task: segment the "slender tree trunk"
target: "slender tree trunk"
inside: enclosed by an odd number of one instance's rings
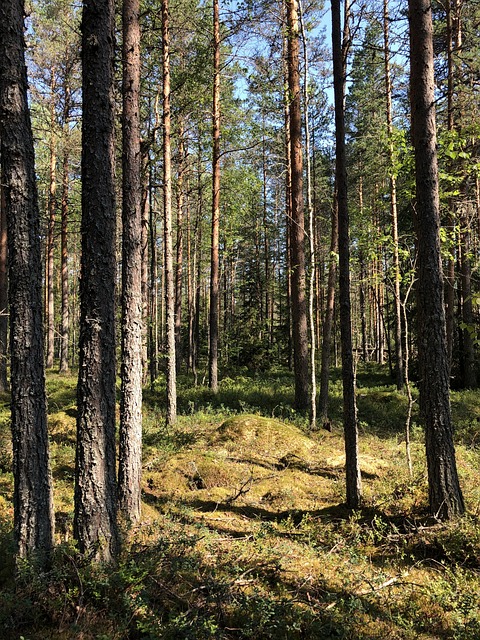
[[[368,361],[367,344],[366,310],[365,307],[365,259],[362,251],[359,256],[360,278],[359,303],[360,303],[361,329],[362,353],[362,359],[364,363]]]
[[[396,378],[396,385],[398,390],[402,390],[404,386],[404,371],[402,343],[402,317],[400,283],[401,279],[399,253],[398,219],[397,198],[397,187],[395,163],[395,156],[393,134],[392,105],[392,85],[390,69],[389,17],[388,0],[383,0],[384,55],[385,79],[386,113],[390,170],[390,196],[391,222],[393,246],[394,288],[395,332]]]
[[[454,203],[451,197],[448,203],[448,214],[446,227],[449,235],[449,251],[445,281],[445,306],[448,362],[450,372],[452,367],[454,334],[455,316],[455,265],[456,239]],[[459,20],[456,0],[449,0],[446,4],[447,36],[447,129],[451,132],[455,130],[454,107],[455,98],[454,91],[455,66],[454,57],[454,52],[460,45],[460,37]]]
[[[0,266],[0,392],[5,392],[9,390],[7,375],[8,341],[8,261],[7,238],[7,223],[6,212],[5,189],[4,187],[5,181],[0,165]]]
[[[142,362],[143,384],[147,383],[149,370],[148,355],[148,336],[149,314],[149,288],[148,284],[149,266],[149,222],[150,212],[149,208],[150,200],[149,162],[148,153],[143,149],[142,168],[142,201],[141,205],[142,211],[142,255],[141,262],[142,268],[141,272],[142,304]]]
[[[460,290],[459,294],[461,310],[461,318],[463,326],[461,343],[462,347],[460,355],[460,365],[462,381],[462,385],[466,388],[474,389],[478,386],[475,357],[475,350],[472,332],[474,329],[474,318],[472,296],[472,286],[471,243],[471,233],[470,229],[472,217],[469,204],[464,204],[464,213],[461,217],[460,250],[459,252],[460,272]]]
[[[164,263],[165,285],[166,327],[166,366],[167,396],[166,425],[172,425],[176,422],[177,414],[176,371],[175,342],[175,299],[173,259],[172,222],[171,131],[170,93],[170,58],[169,11],[168,0],[162,0],[162,30],[163,52],[163,88],[164,172]]]
[[[184,179],[186,167],[186,159],[183,121],[179,126],[179,139],[178,160],[179,164],[177,180],[177,228],[176,251],[175,280],[175,332],[177,371],[179,370],[182,357],[181,349],[182,343],[181,337],[182,315],[182,300],[183,268],[183,217],[185,202],[184,183]]]
[[[344,109],[345,77],[341,39],[340,0],[332,0],[332,35],[334,78],[336,159],[336,179],[338,199],[339,243],[340,322],[341,326],[343,398],[344,406],[343,410],[346,459],[346,501],[349,508],[359,508],[361,501],[361,481],[359,461],[357,420],[354,383],[354,370],[351,327],[349,249],[349,218],[347,192]]]
[[[123,34],[123,83],[122,158],[123,162],[122,181],[123,196],[122,204],[122,358],[118,486],[119,508],[128,521],[139,522],[141,514],[142,430],[142,222],[141,195],[141,162],[139,108],[140,74],[140,43],[139,0],[123,0],[122,24]]]
[[[417,289],[418,329],[418,344],[420,408],[425,426],[430,508],[432,514],[440,518],[449,518],[464,512],[464,504],[457,473],[451,419],[449,392],[449,375],[443,297],[443,279],[440,249],[440,227],[435,117],[433,31],[430,0],[409,0],[410,42],[410,88],[412,119],[412,129],[415,157],[416,197],[416,222],[418,242],[418,285]]]
[[[297,0],[287,0],[287,20],[288,28],[287,43],[288,65],[288,83],[290,99],[289,111],[290,125],[290,152],[292,179],[291,184],[291,208],[290,245],[292,280],[291,300],[292,314],[292,329],[294,358],[295,404],[297,410],[306,411],[310,405],[309,390],[309,378],[307,313],[305,271],[305,239],[303,185],[302,132],[299,50],[299,24]]]
[[[55,69],[53,66],[50,70],[51,75],[50,88],[50,98],[51,102],[50,107],[50,156],[49,179],[48,212],[48,228],[47,245],[46,268],[46,298],[47,334],[46,367],[52,369],[54,362],[54,343],[55,327],[54,304],[54,254],[55,232],[56,204],[56,167],[57,159],[55,135],[55,94],[56,90],[55,73]]]
[[[332,331],[334,318],[335,304],[335,291],[337,276],[338,244],[338,210],[336,189],[335,188],[334,202],[332,203],[331,226],[331,234],[326,306],[323,327],[321,361],[321,372],[319,406],[319,411],[324,428],[329,428],[328,410],[329,388],[330,367],[332,347]]]
[[[61,286],[62,290],[61,301],[61,334],[60,363],[59,368],[60,372],[65,374],[69,372],[68,352],[69,352],[69,328],[70,323],[69,314],[69,290],[68,257],[68,223],[69,191],[69,153],[67,148],[65,148],[63,158],[62,198],[61,201]]]
[[[149,299],[148,330],[149,363],[150,385],[152,390],[157,377],[158,367],[158,306],[157,283],[157,250],[156,217],[153,204],[153,171],[150,166],[149,177],[149,219],[150,241],[150,283],[148,301]]]
[[[310,382],[311,386],[310,397],[310,428],[315,430],[317,417],[316,397],[317,393],[316,374],[316,343],[315,320],[315,285],[316,263],[314,228],[314,213],[312,187],[312,178],[310,148],[311,144],[310,137],[309,96],[309,68],[307,43],[302,11],[301,0],[299,0],[299,18],[303,45],[304,69],[304,81],[303,94],[305,113],[305,145],[307,188],[308,230],[310,258],[308,314],[310,337]]]
[[[218,389],[218,352],[219,330],[219,228],[220,206],[220,36],[219,13],[219,0],[213,0],[213,42],[214,64],[213,101],[213,125],[212,129],[213,135],[212,180],[212,216],[211,249],[210,301],[209,340],[209,386],[215,393]]]
[[[80,289],[81,312],[80,321],[77,432],[74,531],[81,552],[92,552],[97,558],[107,561],[112,560],[118,549],[115,450],[115,387],[116,377],[115,354],[115,295],[116,261],[115,250],[116,228],[114,168],[115,163],[114,132],[113,60],[114,54],[114,0],[92,0],[83,6],[82,26],[83,98],[82,142],[82,255]]]
[[[27,99],[27,76],[24,52],[24,5],[22,0],[12,0],[0,4],[0,134],[6,215],[8,230],[11,374],[11,424],[13,444],[14,508],[14,538],[17,555],[22,558],[35,555],[40,564],[47,564],[54,542],[54,527],[52,485],[50,472],[45,387],[42,312],[42,285],[39,216],[37,198],[33,138]]]

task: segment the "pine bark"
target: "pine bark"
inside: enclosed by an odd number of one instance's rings
[[[290,227],[291,287],[292,331],[294,359],[295,394],[295,408],[300,411],[307,411],[309,406],[309,375],[307,313],[305,263],[305,231],[303,187],[302,130],[299,52],[299,24],[297,0],[287,0],[287,22],[288,28],[287,49],[288,82],[290,98],[289,112],[290,132],[291,190],[291,223]]]
[[[54,542],[54,529],[52,485],[49,467],[49,454],[44,369],[42,306],[42,283],[39,220],[35,174],[33,137],[27,99],[27,76],[24,52],[24,5],[22,0],[12,0],[0,4],[0,139],[8,233],[11,372],[11,424],[13,444],[14,501],[14,537],[17,556],[23,557],[36,555],[41,564],[46,564]]]
[[[162,0],[162,29],[163,51],[163,122],[164,160],[164,255],[166,326],[166,366],[167,398],[166,425],[173,425],[176,421],[177,413],[176,372],[175,339],[175,288],[173,262],[172,215],[172,180],[171,157],[171,129],[170,88],[169,11],[168,0]]]
[[[140,129],[139,112],[140,70],[140,47],[139,0],[123,0],[122,24],[123,34],[123,82],[122,159],[123,163],[122,182],[122,225],[123,229],[122,246],[122,358],[118,486],[119,508],[127,520],[134,523],[139,521],[141,514],[142,436],[142,234]]]
[[[77,433],[74,532],[81,552],[87,552],[102,560],[110,561],[118,551],[115,451],[115,289],[116,268],[115,245],[116,230],[114,168],[114,104],[113,81],[114,27],[114,0],[92,0],[83,6],[82,25],[82,81],[83,103],[82,138],[82,219],[81,223],[82,249],[80,292],[80,317]]]
[[[8,261],[7,238],[7,227],[6,208],[5,193],[3,173],[0,165],[0,260],[0,392],[6,392],[9,388],[7,374],[8,342]]]
[[[359,461],[357,420],[355,394],[351,320],[350,285],[350,277],[349,218],[347,188],[344,105],[345,83],[345,66],[343,61],[341,37],[340,0],[332,0],[332,34],[335,114],[336,166],[336,178],[338,205],[339,245],[339,285],[340,321],[342,357],[343,405],[344,431],[346,459],[346,503],[351,508],[359,508],[361,501],[361,481]]]
[[[410,85],[412,128],[415,158],[416,198],[415,215],[418,243],[418,272],[417,295],[418,323],[418,344],[420,408],[425,428],[430,510],[438,518],[449,518],[464,512],[464,504],[457,473],[453,440],[449,392],[449,371],[446,338],[442,267],[440,249],[440,226],[436,137],[434,82],[433,30],[430,0],[409,0],[410,42]]]

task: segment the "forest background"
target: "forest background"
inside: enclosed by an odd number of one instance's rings
[[[269,638],[280,615],[285,638],[320,633],[331,637],[371,637],[394,630],[398,637],[438,637],[473,637],[478,621],[473,601],[467,600],[478,569],[476,401],[470,390],[478,387],[478,263],[480,228],[480,194],[478,162],[478,6],[458,1],[433,5],[442,261],[445,273],[445,333],[450,382],[458,395],[453,404],[462,480],[468,514],[455,529],[439,522],[453,514],[432,510],[433,521],[425,516],[433,479],[426,479],[415,387],[420,372],[416,265],[418,230],[414,228],[415,180],[407,68],[408,22],[402,3],[353,3],[344,7],[342,52],[347,91],[344,106],[346,150],[351,321],[351,372],[360,410],[353,429],[366,437],[356,474],[367,479],[364,496],[349,497],[347,452],[347,505],[355,510],[330,510],[338,495],[341,448],[338,366],[345,354],[336,281],[339,254],[335,179],[338,143],[334,136],[330,42],[320,28],[325,10],[312,3],[299,12],[298,97],[292,87],[288,16],[280,4],[220,6],[217,36],[212,25],[212,6],[192,2],[141,6],[139,127],[141,241],[136,261],[125,257],[125,234],[114,235],[117,336],[125,336],[125,264],[137,262],[144,328],[136,348],[143,366],[144,408],[143,511],[152,530],[144,539],[127,502],[119,505],[132,526],[132,541],[112,580],[125,581],[141,602],[138,606],[117,602],[105,620],[95,619],[114,589],[99,567],[93,573],[69,543],[74,507],[67,491],[80,465],[73,472],[71,418],[79,424],[70,375],[79,365],[81,239],[92,232],[82,224],[80,8],[67,2],[41,1],[31,5],[26,35],[44,270],[45,342],[54,479],[66,485],[56,499],[57,536],[63,540],[53,570],[36,584],[26,564],[19,584],[35,601],[47,582],[64,605],[61,615],[43,602],[38,616],[22,608],[31,637],[42,637],[52,625],[66,634],[70,624],[94,634],[104,623],[108,638],[136,632],[145,637],[248,637],[258,623]],[[395,550],[386,575],[359,569],[361,581],[350,589],[303,575],[287,586],[278,543],[283,537],[325,547],[329,555],[341,539],[342,554],[358,548],[362,563]],[[210,578],[218,581],[204,599],[193,596],[207,587],[194,556],[211,552],[201,544],[203,527],[220,532],[200,514],[221,504],[236,528],[242,517],[250,521],[239,539],[266,540],[275,547],[274,561],[263,546],[251,552],[251,565],[232,576],[215,561]],[[305,329],[298,344],[298,263],[292,249],[299,224],[295,214],[290,113],[295,95],[301,104],[304,187],[300,184],[306,218],[305,273]],[[337,488],[321,507],[291,495],[298,480],[290,478],[277,496],[268,484],[254,497],[256,485],[279,479],[284,471],[331,479]],[[441,564],[442,588],[415,599],[417,610],[405,611],[410,585],[405,570],[425,585],[436,562]],[[113,70],[115,112],[125,114],[125,50],[116,49]],[[4,481],[5,545],[9,545],[11,474],[11,455],[5,439]],[[125,141],[117,134],[117,215],[125,202]],[[247,452],[246,468],[221,467],[227,441],[240,442]],[[166,480],[169,464],[177,468],[175,479],[190,497],[184,514]],[[80,499],[76,498],[74,533],[82,551],[89,550],[91,530],[81,532]],[[390,586],[402,594],[388,615],[373,612]],[[23,623],[12,611],[11,591],[4,589],[5,628],[16,629]],[[2,383],[7,393],[7,315],[2,315]],[[358,627],[346,621],[349,606],[364,613]],[[123,364],[121,422],[125,424],[125,383],[129,370]],[[406,461],[398,466],[397,437],[406,441]],[[179,577],[170,593],[158,572]],[[159,565],[151,557],[160,539],[166,546]],[[125,362],[125,342],[114,343],[119,361]],[[0,287],[6,309],[5,252]],[[317,602],[311,605],[313,590],[299,585],[314,579]],[[380,442],[386,442],[383,461],[373,454]],[[314,372],[320,372],[319,418]],[[222,423],[228,414],[256,414]],[[145,576],[157,583],[155,594],[144,583]],[[177,555],[190,564],[176,572]],[[258,475],[262,457],[270,474]],[[230,529],[226,534],[233,547],[236,537]],[[244,621],[237,617],[248,599]],[[391,402],[391,415],[378,407]],[[427,610],[431,625],[420,626]],[[392,484],[391,471],[403,480]],[[261,415],[281,420],[262,422]]]

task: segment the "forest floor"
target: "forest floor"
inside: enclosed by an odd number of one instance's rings
[[[72,538],[76,378],[49,373],[47,381],[58,543],[51,572],[40,574],[30,565],[20,566],[16,585],[12,578],[12,481],[8,396],[0,399],[0,638],[7,640],[234,639],[445,639],[480,639],[480,400],[478,392],[452,393],[458,466],[468,514],[455,522],[443,524],[428,516],[425,454],[422,431],[416,423],[415,406],[412,433],[413,478],[408,474],[404,436],[407,399],[396,391],[385,371],[371,367],[359,372],[357,382],[364,506],[353,513],[344,506],[344,459],[341,420],[341,384],[338,375],[331,382],[332,431],[308,432],[306,419],[292,411],[292,375],[284,371],[224,378],[216,396],[203,387],[191,388],[186,380],[179,380],[179,420],[175,429],[164,428],[163,384],[144,393],[143,516],[139,526],[124,532],[124,548],[116,566],[91,565],[77,553]]]

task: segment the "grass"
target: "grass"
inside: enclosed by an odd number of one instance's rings
[[[371,366],[358,373],[358,401],[361,436],[360,455],[365,500],[363,509],[353,512],[344,507],[344,458],[341,425],[341,386],[337,375],[332,381],[332,431],[307,432],[307,420],[292,410],[292,381],[289,372],[280,371],[256,377],[245,375],[223,380],[216,396],[203,387],[191,389],[186,379],[179,379],[179,420],[175,429],[164,428],[162,380],[144,398],[143,517],[139,527],[123,531],[124,546],[116,567],[93,566],[78,554],[71,538],[75,429],[75,380],[50,373],[47,380],[58,543],[51,572],[38,575],[30,565],[21,566],[16,584],[12,582],[12,481],[7,397],[0,398],[0,554],[6,561],[0,567],[0,638],[33,640],[210,639],[413,639],[480,639],[480,501],[478,429],[480,406],[475,392],[452,393],[459,470],[468,510],[467,516],[452,523],[441,524],[428,517],[424,447],[421,429],[414,425],[412,447],[414,478],[408,476],[403,439],[406,398],[397,393],[383,370]]]

